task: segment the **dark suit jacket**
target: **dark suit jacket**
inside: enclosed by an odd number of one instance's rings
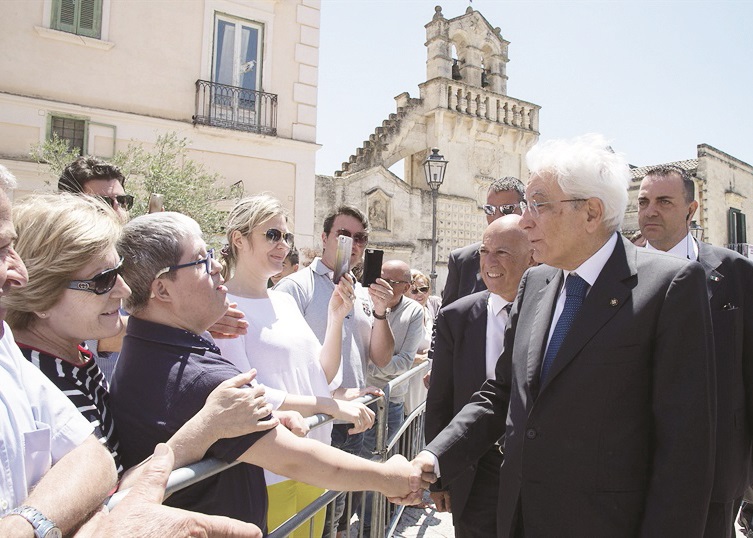
[[[502,418],[509,409],[505,435],[505,459],[501,469],[498,511],[498,537],[513,536],[517,513],[522,516],[526,538],[577,538],[594,536],[625,537],[702,536],[712,486],[715,402],[711,323],[702,267],[662,253],[641,250],[622,238],[592,287],[561,347],[544,385],[539,387],[539,374],[556,299],[563,280],[563,271],[545,266],[532,268],[524,275],[505,338],[505,350],[497,365],[496,374],[427,449],[438,456],[443,481],[451,481],[503,432]]]
[[[713,325],[717,382],[717,437],[715,470],[712,502],[726,503],[741,497],[745,489],[753,480],[751,473],[751,453],[753,442],[753,262],[731,250],[699,242],[699,260],[706,273],[706,281]]]
[[[453,250],[450,254],[448,262],[448,273],[442,296],[442,306],[447,306],[459,298],[479,291],[486,290],[486,286],[480,276],[479,269],[479,257],[478,250],[482,243],[478,242],[458,249]]]
[[[453,418],[470,400],[487,378],[486,367],[486,336],[488,291],[482,291],[459,299],[441,310],[436,320],[431,382],[426,401],[425,436],[427,442],[431,441],[451,422]],[[448,486],[454,521],[459,521],[465,507],[476,473],[476,462]]]

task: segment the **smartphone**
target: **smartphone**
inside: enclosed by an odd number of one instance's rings
[[[164,211],[164,197],[162,194],[152,193],[149,200],[148,209],[148,213],[160,212]]]
[[[362,279],[362,285],[366,287],[375,282],[377,278],[380,278],[381,274],[381,269],[383,258],[383,251],[378,249],[367,249],[365,251]]]
[[[333,279],[334,284],[338,284],[343,274],[347,273],[349,270],[353,241],[351,237],[340,235],[338,239]]]

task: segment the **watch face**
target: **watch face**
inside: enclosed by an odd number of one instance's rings
[[[47,532],[44,536],[44,538],[62,538],[62,534],[59,528],[55,527],[54,527],[47,531]]]

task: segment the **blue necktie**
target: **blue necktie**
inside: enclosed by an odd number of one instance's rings
[[[544,358],[540,376],[540,384],[543,384],[553,363],[558,351],[582,305],[589,284],[579,276],[573,273],[567,276],[565,284],[566,298],[564,307],[555,327]]]

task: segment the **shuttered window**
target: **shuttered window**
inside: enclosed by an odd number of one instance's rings
[[[52,28],[67,32],[99,39],[101,35],[102,0],[53,0]]]

